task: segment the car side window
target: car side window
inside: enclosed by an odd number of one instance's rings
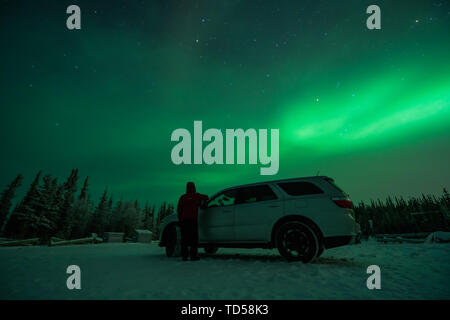
[[[236,194],[236,190],[234,189],[232,190],[228,190],[223,192],[219,194],[209,201],[208,205],[206,206],[209,208],[214,207],[218,207],[234,205],[235,204]]]
[[[271,186],[265,185],[247,187],[239,189],[238,196],[236,200],[236,204],[240,204],[257,202],[264,201],[273,200],[277,199],[277,197],[270,187]]]
[[[295,182],[293,182],[279,183],[277,184],[289,195],[294,196],[311,195],[316,194],[320,194],[324,193],[320,188],[313,184],[309,182],[299,181]]]

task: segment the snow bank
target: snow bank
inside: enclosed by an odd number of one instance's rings
[[[432,242],[439,243],[446,243],[450,242],[450,232],[446,232],[438,231],[436,232],[434,232],[427,236],[427,237],[425,241],[427,243],[434,243]]]
[[[275,250],[251,249],[219,249],[218,253],[211,256],[201,255],[202,260],[182,262],[180,258],[168,258],[156,243],[112,243],[58,247],[16,247],[0,248],[0,299],[450,299],[450,244],[386,244],[369,241],[361,244],[328,250],[315,262],[308,264],[285,262]],[[81,268],[81,290],[68,290],[66,286],[66,268],[74,263]],[[381,290],[367,290],[367,267],[374,264],[381,268]]]

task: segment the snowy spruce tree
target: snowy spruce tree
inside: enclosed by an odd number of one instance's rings
[[[39,192],[38,188],[39,180],[41,175],[41,171],[39,171],[32,183],[27,193],[20,203],[16,206],[6,224],[4,232],[7,237],[17,238],[19,239],[24,238],[28,236],[32,229],[31,223],[36,220],[34,218],[34,206],[39,199]]]
[[[137,205],[137,201],[133,202],[128,202],[124,204],[123,209],[123,233],[124,231],[126,237],[130,237],[138,226],[139,222],[139,208]]]
[[[30,231],[32,235],[40,238],[42,242],[46,242],[55,234],[59,215],[58,201],[56,197],[58,189],[57,179],[50,176],[52,175],[45,175],[43,178],[43,184],[38,190],[39,197],[32,207],[32,214],[29,216],[33,218],[30,225]]]
[[[23,178],[23,177],[20,173],[8,186],[1,194],[0,199],[0,233],[4,231],[5,223],[8,218],[12,204],[12,201],[15,195],[16,189],[21,185]]]
[[[101,198],[99,203],[95,209],[93,214],[92,215],[89,225],[89,233],[96,233],[97,235],[102,236],[105,231],[106,223],[106,219],[108,215],[109,202],[108,199],[107,190],[106,188]]]
[[[105,225],[104,229],[105,231],[109,231],[112,230],[113,216],[112,211],[113,213],[113,196],[110,196],[107,207],[106,214]]]
[[[60,200],[59,211],[59,220],[57,224],[58,235],[63,238],[68,238],[70,233],[69,228],[69,216],[70,210],[74,202],[76,190],[77,190],[78,169],[73,169],[70,175],[65,183],[64,183],[62,191],[62,196]]]
[[[88,235],[88,224],[91,214],[92,206],[88,189],[89,184],[88,181],[88,177],[86,177],[83,186],[77,199],[69,210],[67,226],[67,232],[68,238],[73,239],[80,238]]]
[[[149,204],[149,202],[147,201],[143,211],[143,215],[141,223],[141,228],[144,229],[148,230],[152,230],[153,221],[153,217],[154,207],[150,207]]]
[[[87,198],[88,196],[89,178],[88,176],[87,176],[84,181],[83,186],[81,190],[79,195],[78,200],[83,200]]]
[[[88,235],[87,228],[92,206],[88,198],[82,199],[77,199],[69,211],[68,229],[67,230],[69,239],[75,239],[84,237]]]
[[[116,204],[113,209],[111,215],[110,230],[108,231],[119,232],[123,232],[123,199],[121,198]]]

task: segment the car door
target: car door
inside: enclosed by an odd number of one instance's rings
[[[235,206],[235,242],[265,242],[270,240],[271,229],[273,224],[283,213],[283,203],[281,197],[267,184],[261,185],[239,188]]]
[[[233,228],[234,224],[234,206],[236,195],[236,189],[230,189],[219,193],[208,202],[205,209],[201,210],[199,217],[199,240],[202,242],[223,242],[232,241],[234,237],[234,232]]]

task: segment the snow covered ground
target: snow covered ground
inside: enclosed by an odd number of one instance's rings
[[[276,250],[250,249],[221,249],[213,256],[202,255],[200,261],[181,262],[179,258],[166,258],[164,250],[155,243],[149,244],[129,243],[67,246],[61,247],[18,247],[0,248],[0,299],[450,299],[450,244],[385,244],[369,241],[362,244],[331,249],[313,263],[308,264],[284,262]],[[68,290],[66,286],[66,267],[74,264],[81,268],[81,290]],[[381,268],[381,290],[368,290],[366,286],[366,268],[374,264]]]

